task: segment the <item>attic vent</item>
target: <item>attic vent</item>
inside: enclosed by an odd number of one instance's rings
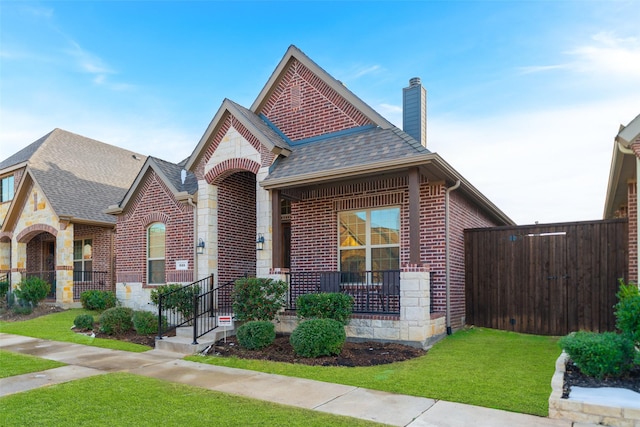
[[[295,111],[299,110],[301,106],[301,93],[300,86],[297,84],[293,84],[290,89],[291,103],[291,108],[294,112]]]
[[[184,184],[185,182],[186,177],[187,175],[187,171],[184,169],[182,169],[181,172],[181,183]]]

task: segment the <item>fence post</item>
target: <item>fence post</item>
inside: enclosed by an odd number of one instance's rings
[[[197,312],[198,312],[197,308],[198,296],[196,292],[193,292],[192,313],[191,312],[192,317],[193,327],[193,340],[192,345],[196,345],[198,344],[197,339],[197,327],[198,319]]]
[[[157,339],[162,341],[162,305],[163,297],[162,293],[159,293],[158,298],[158,335]]]
[[[210,300],[210,304],[209,302],[210,308],[210,317],[214,317],[214,304],[215,300],[214,295],[214,287],[213,289],[214,283],[214,276],[212,273],[209,277],[209,282]]]

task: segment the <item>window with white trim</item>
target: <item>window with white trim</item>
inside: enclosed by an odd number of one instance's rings
[[[147,230],[147,284],[165,284],[165,251],[166,231],[164,223],[152,223]]]
[[[339,233],[339,255],[340,271],[345,272],[359,273],[367,271],[398,270],[400,263],[400,207],[390,207],[386,208],[343,212],[338,213]]]
[[[79,240],[74,240],[73,253],[74,281],[90,281],[93,268],[93,261],[92,257],[93,253],[92,248],[92,239],[81,239]]]
[[[1,178],[1,189],[0,198],[1,196],[0,202],[6,202],[11,201],[14,197],[14,176],[12,175]]]

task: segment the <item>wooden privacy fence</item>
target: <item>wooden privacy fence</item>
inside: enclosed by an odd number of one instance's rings
[[[615,295],[619,287],[618,278],[628,278],[628,236],[626,219],[465,230],[466,302],[466,320],[468,324],[504,330],[545,335],[563,335],[576,330],[607,331],[616,329],[613,308],[617,301]]]

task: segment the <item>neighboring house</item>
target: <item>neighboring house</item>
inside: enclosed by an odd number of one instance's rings
[[[115,219],[103,212],[106,206],[122,199],[145,160],[145,156],[62,130],[56,129],[0,163],[0,177],[2,184],[2,198],[0,208],[0,273],[10,273],[12,288],[27,277],[38,276],[53,284],[49,298],[67,306],[79,301],[80,293],[87,289],[109,289],[113,287],[115,228]]]
[[[638,283],[638,275],[640,260],[638,253],[639,230],[638,225],[638,210],[640,200],[637,196],[637,181],[640,168],[640,114],[626,126],[620,125],[619,131],[614,140],[612,160],[605,202],[604,219],[619,218],[628,218],[629,270],[629,281]]]
[[[128,292],[137,298],[121,298],[128,306],[147,307],[149,291],[159,283],[186,282],[192,273],[194,280],[213,275],[218,286],[245,275],[283,279],[290,283],[290,307],[294,307],[296,294],[321,290],[338,290],[352,294],[356,300],[355,316],[346,329],[350,337],[406,342],[422,346],[442,335],[465,325],[463,229],[514,224],[512,221],[426,144],[426,91],[416,77],[404,91],[404,131],[397,128],[296,48],[291,45],[250,109],[225,99],[184,166],[187,178],[197,180],[197,189],[176,178],[181,165],[174,165],[171,172],[164,172],[159,161],[150,158],[122,202],[107,211],[117,216],[117,287],[120,297]],[[154,238],[157,229],[165,233],[158,244]],[[289,321],[279,323],[282,330],[293,327]],[[178,260],[188,269],[178,275]],[[155,245],[165,248],[164,254],[152,250]],[[193,255],[200,241],[202,253]],[[164,272],[153,273],[164,264]]]

